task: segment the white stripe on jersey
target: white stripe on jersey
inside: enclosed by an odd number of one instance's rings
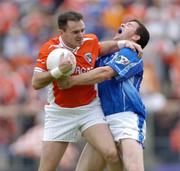
[[[44,72],[44,70],[42,68],[36,67],[34,68],[34,72]]]

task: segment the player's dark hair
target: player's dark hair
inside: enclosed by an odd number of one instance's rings
[[[69,11],[64,13],[63,13],[58,16],[58,25],[59,29],[61,29],[65,30],[67,25],[67,22],[70,21],[79,21],[83,19],[83,17],[80,13],[73,11]]]
[[[136,22],[139,26],[136,31],[136,34],[140,36],[140,39],[135,42],[140,45],[141,45],[142,48],[144,48],[147,44],[150,38],[150,36],[149,32],[145,26],[138,20],[137,19],[133,19],[133,20],[128,21],[131,22]]]

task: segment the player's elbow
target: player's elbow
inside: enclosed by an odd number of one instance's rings
[[[31,83],[32,87],[36,90],[40,89],[41,88],[39,84],[37,84],[37,82],[35,78],[33,76]]]
[[[36,85],[33,79],[32,80],[31,84],[33,88],[33,89],[38,90],[39,88],[37,84]]]
[[[112,78],[114,75],[114,71],[111,67],[107,66],[103,67],[101,67],[101,74],[104,80],[108,80]]]

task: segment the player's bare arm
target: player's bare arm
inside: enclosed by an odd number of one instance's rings
[[[54,79],[50,73],[51,72],[34,72],[32,79],[32,87],[36,90],[43,88],[53,81]]]
[[[69,61],[65,61],[61,64],[60,64],[58,68],[55,68],[57,69],[53,71],[53,70],[46,72],[35,72],[32,78],[32,84],[33,88],[37,90],[38,89],[44,88],[46,86],[56,79],[54,76],[55,75],[59,74],[58,80],[59,78],[60,80],[63,76],[65,74],[71,70],[72,66],[71,62]]]
[[[119,50],[120,49],[126,47],[130,48],[135,51],[137,50],[139,54],[140,57],[142,53],[142,49],[140,45],[132,41],[126,40],[120,40],[118,41],[105,41],[100,43],[101,47],[101,49],[100,56],[104,56],[104,55],[112,53]]]
[[[99,67],[92,70],[86,73],[83,73],[79,75],[69,77],[64,79],[58,80],[58,84],[61,89],[65,89],[78,85],[91,85],[102,82],[103,81],[108,80],[115,76],[116,74],[116,73],[112,68],[108,66],[103,66],[105,67]]]

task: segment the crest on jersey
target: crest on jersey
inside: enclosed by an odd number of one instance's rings
[[[84,58],[85,58],[87,62],[91,64],[92,62],[92,53],[88,53],[90,52],[86,53],[85,52]]]
[[[126,65],[130,63],[130,62],[125,56],[121,55],[115,58],[115,62],[119,64]]]

